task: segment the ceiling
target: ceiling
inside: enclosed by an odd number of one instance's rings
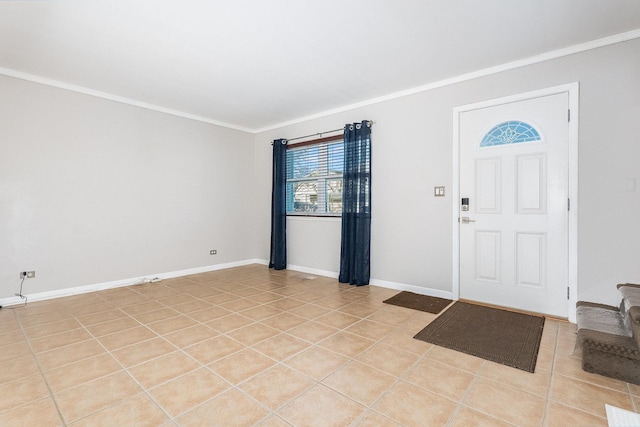
[[[621,33],[640,29],[640,0],[304,0],[69,0],[11,1],[0,1],[0,73],[36,80],[198,118],[239,129],[257,131],[381,97]]]

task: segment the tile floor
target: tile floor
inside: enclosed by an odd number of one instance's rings
[[[250,426],[541,426],[606,426],[604,402],[634,411],[640,410],[640,387],[581,371],[579,357],[574,356],[575,326],[547,319],[535,375],[411,339],[436,316],[381,303],[397,291],[372,286],[356,288],[339,284],[335,280],[291,271],[270,271],[261,265],[253,265],[41,302],[0,310],[0,425],[5,426]]]

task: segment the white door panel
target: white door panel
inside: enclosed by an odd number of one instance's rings
[[[568,93],[560,93],[532,99],[462,112],[459,120],[460,166],[460,197],[469,199],[469,211],[460,211],[460,216],[470,220],[460,222],[460,298],[563,317],[567,316],[566,290],[568,283],[568,124],[567,119]],[[492,140],[487,134],[498,137]],[[505,122],[504,127],[495,127]]]

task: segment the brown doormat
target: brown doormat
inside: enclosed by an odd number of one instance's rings
[[[414,338],[526,371],[534,373],[545,319],[541,316],[530,315],[461,302],[456,302],[415,336]]]
[[[439,313],[452,302],[452,300],[436,297],[422,295],[407,291],[404,291],[382,302],[390,304],[422,311],[437,314]]]

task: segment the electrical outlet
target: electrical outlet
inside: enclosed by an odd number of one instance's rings
[[[35,271],[22,271],[24,272],[20,272],[19,275],[20,279],[27,278],[35,278]]]
[[[210,250],[210,255],[215,255],[217,254],[217,250]]]

